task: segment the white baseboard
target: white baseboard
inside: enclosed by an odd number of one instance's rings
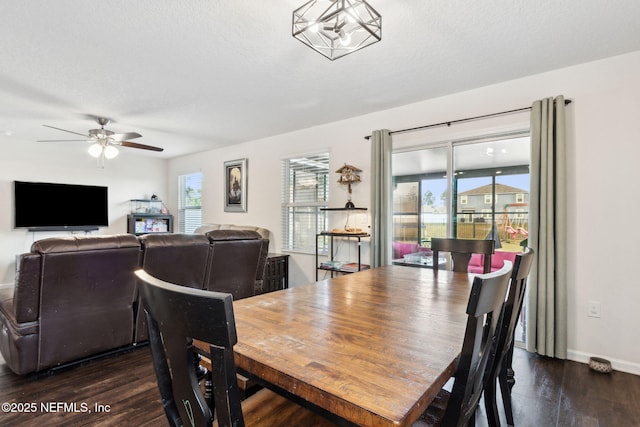
[[[0,284],[0,289],[5,289],[13,287],[14,285],[13,283],[9,283],[7,284]]]
[[[582,363],[586,363],[588,364],[590,357],[601,357],[610,361],[613,369],[614,370],[625,372],[636,375],[640,375],[640,364],[631,362],[629,361],[612,358],[610,358],[604,355],[587,354],[583,352],[568,350],[567,353],[567,358],[570,360]]]

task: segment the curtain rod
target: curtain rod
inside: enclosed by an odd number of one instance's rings
[[[501,112],[460,119],[438,123],[393,131],[390,132],[390,135],[414,131],[431,128],[443,126],[450,126],[453,124],[482,119],[504,115],[527,111],[531,110],[532,107],[523,107],[525,108],[520,108]],[[570,99],[565,99],[564,104],[568,105],[573,101]],[[363,137],[368,140],[371,138],[371,134]]]

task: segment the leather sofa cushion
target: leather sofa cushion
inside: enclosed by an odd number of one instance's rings
[[[155,277],[169,282],[199,289],[204,287],[207,263],[210,250],[210,241],[205,235],[177,234],[150,234],[139,237],[143,250],[142,268],[148,273]]]
[[[231,293],[235,300],[255,295],[256,291],[256,281],[258,267],[261,263],[260,256],[264,253],[262,247],[264,241],[256,231],[244,230],[216,230],[205,233],[211,242],[212,249],[209,272],[205,289],[212,291]]]
[[[222,230],[223,229],[211,231],[206,233],[206,237],[212,242],[221,241],[246,240],[254,240],[261,239],[260,234],[255,231],[249,230],[237,230],[239,229],[230,230],[232,229]]]
[[[32,244],[31,251],[36,253],[45,254],[94,250],[140,247],[140,243],[134,235],[128,234],[120,234],[116,235],[109,235],[87,236],[79,237],[75,236],[50,238],[37,241]]]
[[[200,226],[194,230],[194,234],[205,234],[210,231],[219,230],[243,230],[256,231],[264,239],[269,240],[269,230],[265,228],[254,226],[239,225],[229,224],[217,224],[205,223]]]

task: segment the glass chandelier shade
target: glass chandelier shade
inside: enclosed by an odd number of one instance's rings
[[[111,159],[115,158],[117,156],[119,152],[117,148],[112,145],[109,144],[104,147],[104,152],[105,158],[110,160]]]
[[[92,157],[97,158],[102,154],[102,146],[98,143],[97,142],[89,146],[88,151],[88,152]]]
[[[331,60],[339,58],[375,43],[381,40],[382,20],[381,15],[364,0],[311,0],[293,12],[293,19],[292,36]]]
[[[117,148],[112,145],[107,143],[105,144],[97,142],[89,146],[88,152],[91,156],[95,158],[99,158],[102,156],[107,159],[112,159],[116,157],[119,152]]]

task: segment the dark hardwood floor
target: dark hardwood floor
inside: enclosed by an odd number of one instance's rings
[[[0,412],[0,426],[167,426],[157,389],[148,346],[134,351],[61,371],[51,375],[37,377],[31,376],[19,377],[12,373],[0,358],[0,402],[15,403],[11,409],[22,409],[19,412]],[[517,382],[513,391],[514,416],[518,427],[576,426],[601,427],[640,426],[640,377],[620,372],[601,374],[591,371],[587,365],[540,357],[516,348],[514,362]],[[483,427],[487,425],[482,407],[476,415],[476,426]],[[35,412],[24,412],[33,408]]]
[[[513,390],[512,399],[516,427],[566,426],[603,427],[640,427],[640,376],[615,371],[610,374],[604,374],[593,371],[586,364],[543,357],[515,348],[513,365],[516,375],[516,384]],[[477,412],[476,425],[482,427],[487,425],[483,407]],[[501,423],[506,425],[500,398],[499,400]]]
[[[143,347],[132,351],[63,370],[47,376],[16,376],[3,362],[0,366],[0,403],[11,403],[36,404],[34,412],[28,412],[31,408],[18,407],[12,408],[20,411],[9,413],[5,412],[5,405],[0,416],[0,426],[161,426],[168,425],[165,417],[155,379],[149,348]],[[102,412],[96,410],[96,405],[101,405]],[[58,404],[69,404],[66,408]],[[41,405],[51,405],[43,409]]]

